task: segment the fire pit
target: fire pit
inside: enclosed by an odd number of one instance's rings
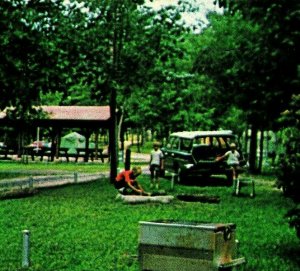
[[[231,223],[226,224],[195,222],[167,221],[156,221],[150,222],[140,221],[139,250],[139,261],[141,270],[154,271],[173,271],[177,270],[186,271],[205,271],[228,270],[232,270],[245,263],[245,258],[237,258],[237,252],[235,236],[236,225]]]

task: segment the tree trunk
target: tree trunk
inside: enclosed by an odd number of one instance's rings
[[[261,173],[262,169],[263,160],[264,146],[264,132],[265,131],[261,130],[260,143],[260,153],[259,160],[258,173]]]
[[[124,108],[122,105],[121,110],[121,111],[118,127],[118,141],[121,142],[121,150],[124,151],[124,131],[123,126],[124,112]]]
[[[84,129],[86,130],[82,130],[83,135],[84,135],[86,140],[85,141],[85,151],[84,162],[88,162],[89,158],[89,145],[90,137],[92,132],[88,129]]]
[[[20,130],[19,129],[18,138],[18,149],[17,151],[18,157],[21,157],[23,149],[24,149],[24,131],[22,126]]]
[[[98,156],[99,144],[99,130],[98,128],[95,132],[95,160],[98,160]]]
[[[142,127],[141,134],[141,146],[144,146],[146,139],[147,141],[146,136],[146,132],[144,127]]]
[[[140,135],[141,133],[139,127],[137,130],[137,152],[140,153],[141,152],[140,147]]]
[[[117,158],[117,144],[116,139],[117,135],[117,131],[116,106],[116,90],[114,86],[113,85],[111,91],[110,112],[111,117],[110,124],[109,144],[110,160],[110,179],[111,183],[113,183],[117,174],[118,159]]]
[[[128,149],[126,149],[125,162],[125,170],[129,170],[131,167],[131,152],[130,148]]]
[[[245,131],[244,148],[244,153],[245,159],[247,159],[248,161],[249,157],[248,148],[249,136],[248,131],[249,133],[249,127],[247,126]]]
[[[118,77],[120,65],[120,61],[122,45],[122,32],[123,34],[122,15],[123,17],[121,2],[114,0],[116,1],[112,1],[113,9],[114,9],[113,14],[113,27],[112,60],[112,72],[109,84],[111,92],[110,103],[110,113],[111,117],[110,130],[109,144],[110,158],[110,181],[113,183],[117,174],[118,160],[117,128],[117,115],[116,117],[117,99],[116,101],[117,95],[116,84],[119,78]]]
[[[258,131],[257,126],[256,128],[254,124],[251,129],[250,142],[249,162],[249,169],[250,171],[255,173],[257,171],[256,162],[257,143],[257,133]]]

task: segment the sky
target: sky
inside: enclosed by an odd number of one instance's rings
[[[214,5],[213,2],[215,0],[182,0],[194,4],[196,4],[199,8],[199,12],[186,12],[182,13],[182,18],[185,23],[190,26],[196,26],[196,27],[193,32],[201,32],[201,28],[199,22],[200,20],[202,27],[204,23],[204,26],[208,24],[208,22],[206,18],[206,13],[210,11],[219,12],[217,13],[222,13],[223,10]],[[154,9],[159,9],[164,6],[173,5],[177,5],[178,1],[181,1],[179,0],[145,0],[145,5],[153,8]],[[79,0],[77,2],[77,7],[80,8],[83,13],[88,13],[89,9],[83,5],[85,4]],[[70,5],[71,1],[69,0],[64,0],[64,4],[66,5]]]
[[[184,13],[182,16],[185,22],[192,25],[196,23],[197,19],[199,19],[205,23],[206,25],[208,22],[205,15],[208,11],[214,11],[220,13],[222,13],[222,9],[221,9],[217,7],[213,4],[213,0],[190,0],[190,2],[194,2],[198,4],[200,8],[200,11],[196,13]],[[163,6],[172,5],[176,5],[178,1],[179,0],[154,0],[151,2],[148,0],[146,0],[146,5],[151,7],[155,9],[159,9]]]
[[[148,0],[146,1],[148,5],[157,8],[158,8],[164,5],[173,5],[177,4],[178,0],[154,0],[151,2]],[[213,0],[192,0],[189,2],[193,2],[193,1],[209,9],[214,9],[215,7],[214,3],[213,5]]]

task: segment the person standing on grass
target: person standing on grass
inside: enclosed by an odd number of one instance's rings
[[[153,188],[155,184],[156,189],[159,189],[159,181],[160,173],[163,169],[164,165],[163,164],[163,154],[159,147],[161,145],[157,142],[154,142],[153,146],[153,150],[151,151],[150,158],[150,169],[151,177],[150,184],[150,188]]]
[[[230,150],[228,151],[222,156],[216,158],[216,161],[220,161],[226,158],[227,158],[227,165],[232,169],[233,177],[234,182],[238,177],[238,170],[240,162],[239,163],[240,158],[240,154],[239,153],[236,149],[236,145],[235,143],[231,143],[230,146]]]
[[[116,177],[114,184],[115,188],[119,191],[118,192],[124,195],[150,195],[150,194],[144,191],[144,190],[137,180],[137,178],[142,172],[141,167],[133,167],[132,170],[124,170],[119,173]]]

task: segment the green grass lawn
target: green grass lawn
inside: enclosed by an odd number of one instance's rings
[[[218,185],[176,185],[174,191],[170,191],[170,181],[162,179],[162,187],[171,194],[192,193],[219,196],[221,200],[219,204],[214,204],[194,202],[184,202],[175,200],[169,204],[162,204],[152,203],[133,205],[127,205],[115,200],[116,192],[108,180],[104,179],[92,183],[75,185],[49,189],[42,189],[35,197],[0,201],[0,270],[7,271],[21,270],[22,256],[22,230],[27,229],[31,231],[31,266],[28,270],[54,271],[67,270],[72,271],[117,270],[121,271],[132,270],[138,270],[137,254],[139,221],[148,221],[166,219],[189,221],[203,221],[217,223],[235,223],[237,227],[237,237],[240,242],[240,255],[245,257],[247,261],[244,271],[299,270],[299,261],[300,249],[299,242],[293,229],[288,227],[287,221],[283,217],[287,210],[293,206],[292,201],[283,197],[281,192],[273,187],[274,177],[256,177],[257,196],[253,199],[247,196],[235,197],[231,196],[232,188]],[[141,176],[140,181],[147,189],[149,185],[149,176]]]
[[[53,171],[75,171],[89,173],[93,173],[97,172],[102,169],[109,168],[109,163],[98,163],[88,162],[90,163],[78,162],[79,163],[72,162],[66,163],[68,162],[30,162],[27,164],[21,162],[11,161],[0,161],[0,174],[4,175],[7,172],[26,171],[30,172],[31,171],[48,171],[46,170]]]
[[[88,162],[90,163],[78,162],[79,163],[72,162],[66,163],[68,162],[31,162],[25,164],[21,162],[11,161],[0,161],[0,181],[9,179],[14,178],[31,176],[38,175],[49,175],[65,173],[71,173],[75,172],[80,173],[96,173],[105,171],[109,170],[109,163],[98,163]]]

